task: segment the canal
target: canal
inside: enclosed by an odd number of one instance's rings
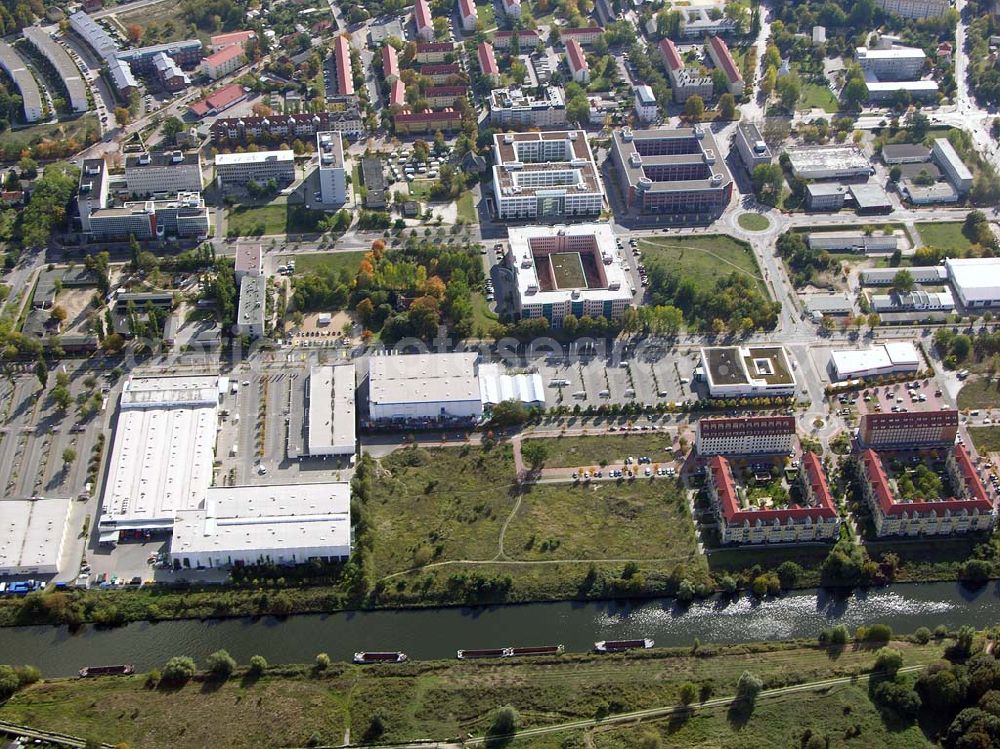
[[[745,597],[727,601],[709,600],[681,608],[667,598],[632,604],[617,602],[582,603],[564,602],[477,608],[451,608],[293,616],[282,620],[272,618],[138,623],[107,631],[88,626],[72,634],[66,627],[25,627],[0,629],[0,662],[36,664],[46,676],[69,676],[85,665],[133,663],[139,671],[161,666],[169,657],[188,654],[200,662],[210,653],[223,647],[244,665],[254,653],[262,655],[272,664],[311,662],[318,652],[327,652],[333,660],[349,660],[357,650],[401,650],[418,659],[453,658],[458,648],[564,644],[568,652],[587,651],[596,640],[652,637],[658,646],[687,646],[697,638],[702,642],[733,643],[816,636],[821,629],[841,622],[850,628],[882,621],[898,632],[911,632],[920,626],[956,628],[967,624],[979,628],[996,625],[1000,608],[996,583],[973,592],[953,583],[905,584],[840,596],[813,590],[795,592],[777,599],[758,601]]]

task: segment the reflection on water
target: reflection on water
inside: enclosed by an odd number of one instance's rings
[[[652,637],[659,646],[688,646],[694,641],[728,643],[816,636],[824,628],[840,622],[852,629],[879,621],[899,632],[910,632],[920,626],[994,626],[1000,613],[995,586],[972,591],[950,583],[902,586],[842,595],[807,590],[760,602],[748,597],[703,601],[683,607],[664,599],[632,603],[611,602],[585,603],[571,602],[490,607],[361,612],[297,616],[282,620],[273,618],[139,623],[112,630],[83,629],[71,634],[66,628],[38,627],[0,629],[0,661],[15,661],[35,664],[48,676],[73,674],[84,665],[131,663],[141,670],[159,666],[174,655],[188,655],[201,660],[218,648],[226,648],[240,663],[259,653],[271,663],[311,662],[317,652],[326,652],[336,660],[349,660],[355,651],[367,649],[401,650],[418,659],[453,658],[458,648],[564,644],[569,652],[590,650],[595,640]]]

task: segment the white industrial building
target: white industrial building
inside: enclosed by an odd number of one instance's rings
[[[423,422],[441,420],[479,420],[483,414],[483,405],[476,367],[477,353],[473,352],[447,353],[372,357],[369,361],[369,419],[378,422]]]
[[[633,301],[633,292],[626,264],[616,247],[616,240],[609,224],[588,223],[553,227],[539,226],[512,228],[508,230],[510,253],[508,257],[517,285],[516,313],[523,318],[546,318],[553,327],[561,327],[565,315],[603,317],[609,320],[619,319]]]
[[[319,159],[318,174],[322,203],[334,206],[343,205],[347,200],[347,188],[342,136],[340,132],[317,132],[317,151]]]
[[[313,366],[310,371],[308,390],[308,455],[313,456],[354,456],[356,449],[355,370],[353,365],[335,366]]]
[[[837,350],[831,352],[830,363],[831,374],[835,380],[841,380],[880,376],[901,373],[913,373],[919,371],[921,362],[919,354],[913,344],[908,342],[895,342],[876,346],[869,349]]]
[[[285,185],[294,181],[295,177],[294,154],[293,150],[279,150],[223,154],[217,154],[215,161],[216,177],[221,187],[236,185],[243,187],[250,180],[263,184],[273,179],[280,185]]]
[[[964,308],[990,307],[1000,305],[1000,258],[972,258],[968,259],[947,259],[944,264],[955,293]]]
[[[935,161],[944,173],[951,184],[960,195],[964,195],[971,189],[973,181],[972,173],[964,163],[950,142],[945,138],[936,138],[933,143],[932,154]]]
[[[940,292],[929,292],[917,289],[906,293],[875,294],[871,295],[871,308],[878,313],[913,311],[933,311],[948,312],[953,311],[955,306],[952,293],[946,289]]]
[[[868,234],[862,231],[833,231],[829,232],[810,232],[807,238],[808,248],[829,251],[870,252],[894,252],[898,247],[900,238],[895,234]]]
[[[852,145],[822,145],[791,148],[786,151],[789,158],[794,175],[806,180],[841,179],[872,175],[874,170],[868,159],[860,149]]]
[[[508,374],[503,371],[502,365],[493,363],[482,363],[478,368],[481,399],[484,406],[491,406],[502,402],[514,400],[519,401],[528,406],[544,406],[546,401],[543,381],[539,372],[529,373]]]
[[[716,398],[733,398],[763,396],[785,396],[794,394],[796,383],[786,350],[781,345],[763,345],[757,346],[707,347],[700,349],[701,364],[695,371],[696,377],[707,383],[709,395]]]
[[[67,498],[34,498],[30,499],[0,499],[0,575],[58,574],[67,532],[67,523],[71,507],[71,500]]]
[[[218,412],[219,388],[218,377],[210,376],[130,378],[123,387],[99,522],[100,542],[115,542],[120,531],[135,530],[170,531],[178,511],[196,509],[201,506],[207,489],[212,482]]]
[[[947,272],[943,264],[933,266],[915,266],[906,268],[915,284],[927,284],[940,285],[947,282]],[[861,270],[861,284],[876,286],[893,284],[896,276],[902,268],[870,268]]]
[[[315,559],[326,561],[347,560],[351,551],[350,485],[346,483],[317,483],[310,484],[213,487],[205,490],[203,506],[178,512],[170,547],[170,559],[184,568],[221,568],[255,564],[296,565]]]

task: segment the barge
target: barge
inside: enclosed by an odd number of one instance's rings
[[[120,664],[122,665],[98,666],[90,666],[82,668],[78,671],[80,678],[117,675],[132,675],[134,672],[134,667],[130,664]]]
[[[641,639],[601,641],[595,642],[594,649],[598,652],[622,652],[635,649],[649,649],[653,647],[654,640],[647,638]]]
[[[354,653],[353,662],[357,664],[396,663],[402,663],[408,660],[408,656],[404,653],[399,651],[363,651]]]

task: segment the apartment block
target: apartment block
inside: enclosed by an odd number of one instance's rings
[[[796,431],[795,417],[791,416],[755,416],[743,417],[702,418],[697,423],[696,448],[697,452],[700,456],[723,455],[758,455],[763,454],[786,455],[793,450]]]
[[[324,205],[336,206],[343,205],[347,200],[346,169],[344,159],[342,136],[340,132],[319,132],[317,136],[317,151],[319,159],[318,174],[322,201]]]
[[[541,91],[529,92],[520,88],[510,88],[494,89],[489,96],[490,110],[490,122],[493,126],[502,128],[511,127],[534,127],[543,128],[563,125],[567,123],[565,102],[561,89],[555,86],[547,86]]]
[[[867,413],[862,415],[858,437],[860,444],[875,449],[901,449],[934,446],[948,446],[954,444],[959,424],[959,415],[957,409],[934,411],[912,411],[897,413]]]

